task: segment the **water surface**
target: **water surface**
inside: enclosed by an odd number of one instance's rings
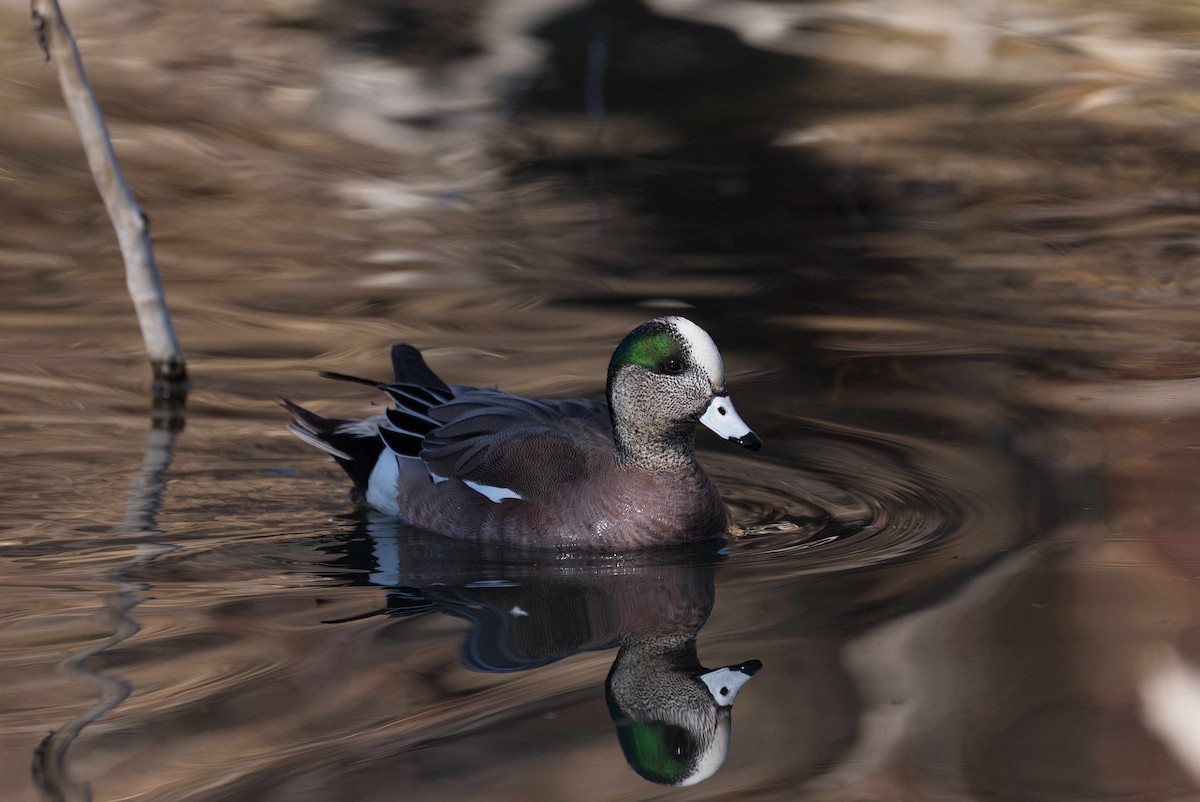
[[[1020,9],[928,3],[342,2],[180,3],[67,7],[130,180],[147,211],[194,384],[183,431],[151,429],[147,376],[112,234],[22,9],[0,10],[6,78],[0,82],[0,312],[0,487],[0,794],[4,799],[265,800],[764,798],[769,799],[1200,799],[1197,582],[1198,246],[1195,13],[1182,4],[1031,3]],[[385,378],[390,344],[413,342],[447,380],[540,395],[599,397],[610,350],[633,325],[665,311],[691,316],[718,340],[739,411],[767,443],[753,456],[701,434],[701,456],[747,534],[716,552],[558,559],[478,552],[354,510],[337,466],[286,434],[279,396],[339,415],[370,414],[371,394],[317,378],[320,369]],[[617,733],[622,687],[684,695],[679,676],[755,659],[764,666],[738,694],[725,765],[685,793],[648,782],[629,765]]]

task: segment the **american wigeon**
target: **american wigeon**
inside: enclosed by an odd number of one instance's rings
[[[729,532],[729,516],[715,488],[696,460],[693,441],[696,422],[752,450],[762,443],[741,419],[726,392],[722,359],[710,336],[690,320],[675,316],[654,319],[635,328],[619,344],[608,367],[607,404],[584,399],[527,399],[491,389],[446,384],[429,369],[416,349],[402,344],[391,349],[396,381],[388,385],[331,373],[330,377],[366,383],[384,392],[393,403],[383,416],[361,421],[326,418],[284,401],[295,417],[289,428],[302,439],[336,458],[369,506],[448,536],[527,547],[564,547],[617,550],[711,539]]]

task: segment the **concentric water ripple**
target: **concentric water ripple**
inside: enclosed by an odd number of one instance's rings
[[[786,563],[788,571],[817,572],[847,570],[888,562],[934,548],[956,550],[966,554],[998,548],[1017,537],[1015,514],[992,491],[1009,477],[983,452],[959,451],[957,466],[944,466],[945,450],[934,441],[911,439],[903,442],[861,430],[842,436],[825,436],[788,444],[798,456],[790,465],[756,466],[755,472],[741,471],[735,479],[723,463],[716,476],[745,534],[728,546],[734,560],[743,564]],[[1009,535],[997,541],[992,537],[996,528],[1009,524]],[[982,538],[991,545],[981,547]]]

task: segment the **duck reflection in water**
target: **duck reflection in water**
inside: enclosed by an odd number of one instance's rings
[[[717,543],[616,557],[583,553],[536,561],[509,548],[482,549],[479,545],[419,532],[388,518],[371,515],[364,524],[365,536],[343,544],[351,567],[368,569],[369,582],[387,589],[387,608],[371,613],[399,616],[442,613],[470,622],[459,659],[470,670],[493,673],[522,671],[541,667],[578,653],[619,648],[605,684],[606,699],[625,758],[638,774],[654,782],[676,786],[693,785],[711,776],[722,766],[730,747],[732,704],[740,689],[763,665],[752,660],[711,670],[700,665],[695,638],[711,612],[715,597],[714,574],[722,558]]]
[[[758,659],[709,671],[700,665],[696,651],[695,632],[625,637],[606,682],[606,697],[626,761],[642,776],[656,783],[678,786],[693,785],[713,775],[723,763],[730,747],[732,704],[742,686],[763,666]]]

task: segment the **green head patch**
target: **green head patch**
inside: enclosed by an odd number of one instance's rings
[[[654,320],[639,326],[623,339],[614,353],[610,365],[609,372],[610,376],[626,365],[638,365],[654,371],[660,371],[664,361],[673,358],[682,360],[683,348],[678,338],[669,326],[660,320]]]

